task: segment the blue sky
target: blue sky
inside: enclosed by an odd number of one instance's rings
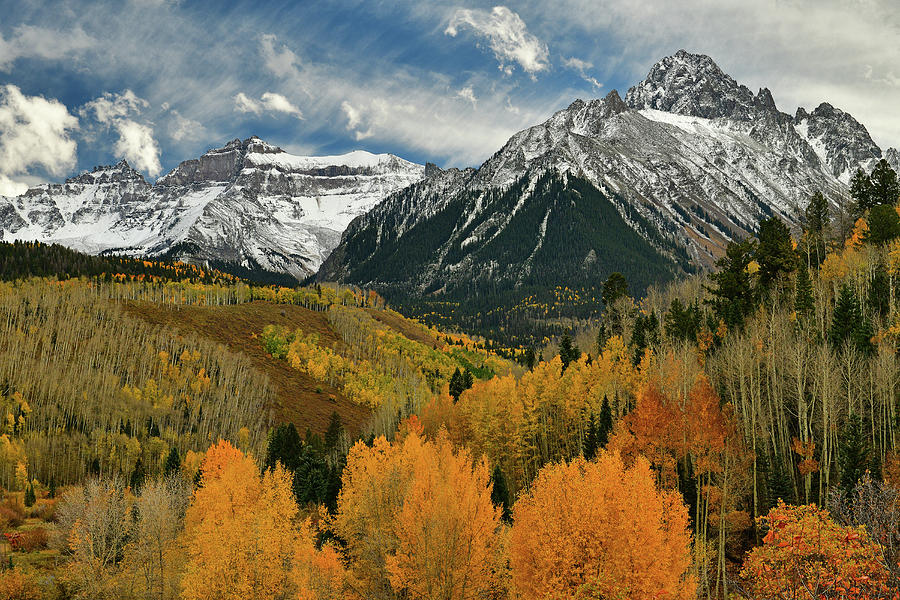
[[[112,2],[55,2],[0,0],[0,195],[31,184],[55,179],[124,157],[152,181],[178,164],[233,139],[256,135],[299,154],[333,154],[360,148],[448,166],[477,166],[520,129],[539,122],[577,98],[600,97],[616,87],[622,94],[643,77],[657,59],[681,49],[708,54],[727,72],[754,90],[769,86],[780,109],[789,112],[827,101],[856,115],[882,147],[900,145],[900,48],[900,20],[890,1],[722,0],[647,0],[641,3],[605,0],[522,1],[509,3],[404,1],[254,2],[123,0]]]

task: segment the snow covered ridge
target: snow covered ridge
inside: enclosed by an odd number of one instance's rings
[[[58,184],[40,185],[15,198],[0,198],[0,236],[5,242],[17,239],[59,243],[87,253],[117,252],[133,255],[171,255],[184,260],[225,262],[291,275],[301,280],[314,272],[337,244],[350,221],[374,207],[389,194],[424,178],[426,167],[389,155],[355,151],[344,155],[316,157],[294,156],[255,137],[244,140],[235,140],[196,159],[185,161],[152,185],[124,161],[112,166],[102,166]]]

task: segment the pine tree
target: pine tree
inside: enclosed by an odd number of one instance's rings
[[[449,392],[455,403],[458,402],[461,394],[465,389],[464,379],[460,370],[457,366],[449,381]]]
[[[893,205],[887,204],[878,204],[870,209],[869,216],[867,220],[868,228],[867,241],[875,245],[882,245],[897,238],[900,234],[900,217]]]
[[[143,486],[146,475],[142,459],[139,457],[131,474],[129,483],[133,493],[138,493]]]
[[[329,454],[335,451],[338,447],[344,432],[343,426],[339,415],[335,410],[331,416],[328,428],[324,436],[325,452]]]
[[[577,360],[581,355],[580,349],[574,345],[572,340],[568,333],[565,333],[562,338],[559,347],[559,355],[562,362],[562,370],[565,371],[565,370],[571,362]]]
[[[36,496],[34,488],[33,483],[30,483],[26,489],[24,497],[24,503],[25,507],[30,507],[34,505],[36,501]]]
[[[164,473],[167,477],[171,475],[176,474],[180,471],[181,463],[180,457],[177,448],[173,446],[170,451],[166,460],[164,468]]]
[[[633,352],[632,362],[636,365],[640,362],[646,348],[647,344],[645,329],[646,325],[646,321],[644,316],[639,314],[635,320],[632,332],[631,341]]]
[[[533,370],[536,363],[536,357],[535,352],[533,348],[530,347],[526,349],[524,356],[524,364],[528,369],[529,371]]]
[[[707,288],[714,298],[705,301],[711,305],[717,317],[723,321],[730,328],[741,327],[746,316],[755,309],[755,299],[751,283],[751,277],[748,267],[753,257],[755,246],[753,240],[745,240],[741,242],[730,242],[726,248],[726,254],[716,262],[719,271],[709,276],[713,286]]]
[[[838,460],[841,471],[840,486],[849,494],[868,468],[870,463],[871,453],[867,436],[860,418],[856,413],[851,413],[840,436],[838,451]]]
[[[287,469],[292,472],[296,470],[298,457],[301,451],[302,441],[293,423],[287,423],[279,426],[269,434],[264,465],[265,469],[273,469],[279,461]]]
[[[597,436],[597,423],[593,412],[591,412],[586,429],[585,438],[583,444],[583,455],[588,460],[592,460],[595,456],[599,446]]]
[[[831,327],[829,331],[829,341],[835,349],[840,349],[847,340],[852,340],[854,335],[861,323],[861,311],[855,293],[849,285],[843,284],[840,289],[839,296],[833,314]]]
[[[884,205],[894,207],[900,200],[900,183],[895,172],[886,160],[882,158],[876,164],[869,178],[870,182],[871,200],[872,205]]]
[[[500,466],[496,465],[493,470],[491,477],[492,490],[491,491],[491,500],[493,504],[501,509],[501,518],[508,523],[511,522],[511,513],[510,506],[511,504],[510,493],[507,480]]]
[[[463,384],[465,389],[470,389],[474,384],[474,377],[471,371],[466,367],[463,377]]]
[[[772,467],[767,481],[768,487],[767,492],[768,500],[771,506],[775,506],[780,498],[787,504],[792,504],[795,502],[794,493],[794,489],[789,476],[785,470],[781,461],[775,456],[771,460]]]
[[[830,224],[829,208],[827,199],[818,191],[813,194],[805,211],[805,236],[807,255],[809,266],[819,267],[825,258],[825,241]]]
[[[850,194],[853,199],[854,203],[853,207],[854,217],[859,217],[874,205],[873,198],[873,188],[871,178],[859,167],[856,172],[852,177],[850,183]]]
[[[628,296],[628,283],[625,277],[620,272],[613,272],[603,285],[602,298],[607,310],[620,298]]]
[[[601,409],[597,425],[597,433],[596,435],[598,448],[605,448],[608,442],[611,433],[613,429],[613,417],[611,407],[607,397],[605,394],[601,405]]]
[[[759,265],[759,285],[764,290],[768,290],[780,275],[787,274],[793,271],[797,262],[789,229],[781,219],[773,217],[760,221],[758,236],[759,241],[755,254],[755,258]]]
[[[805,263],[801,263],[797,273],[795,284],[795,297],[794,308],[799,317],[807,317],[812,314],[814,307],[814,301],[812,285],[807,268]]]
[[[879,264],[872,276],[869,287],[867,302],[872,311],[879,316],[886,316],[888,313],[890,298],[890,281],[883,264]]]

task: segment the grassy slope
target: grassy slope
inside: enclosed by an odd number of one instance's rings
[[[325,313],[312,311],[295,305],[278,305],[260,301],[232,306],[184,306],[175,308],[147,302],[135,302],[124,305],[126,311],[149,322],[187,332],[192,332],[225,345],[232,351],[245,355],[257,369],[269,377],[276,392],[275,418],[278,423],[293,422],[301,433],[308,427],[314,432],[322,433],[326,430],[331,414],[336,410],[349,434],[360,432],[367,426],[371,411],[346,399],[338,389],[316,381],[306,374],[290,367],[287,362],[274,359],[266,353],[257,337],[266,325],[272,324],[319,334],[321,342],[327,346],[342,343],[329,326]]]

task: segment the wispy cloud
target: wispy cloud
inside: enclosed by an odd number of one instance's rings
[[[0,34],[0,71],[8,70],[18,58],[40,58],[50,60],[58,60],[85,50],[95,46],[96,40],[87,34],[80,27],[64,30],[55,30],[42,27],[27,25],[20,25],[13,30],[13,35],[7,40]]]
[[[7,85],[0,88],[0,195],[16,195],[24,192],[28,186],[22,181],[35,168],[42,169],[52,175],[62,175],[75,164],[77,145],[71,133],[78,128],[78,121],[59,100],[24,95],[17,86]]]
[[[575,57],[570,57],[562,59],[562,65],[577,72],[581,78],[591,84],[593,88],[598,89],[603,88],[603,83],[600,82],[595,78],[587,73],[587,71],[593,68],[593,63],[579,59]]]
[[[535,36],[529,33],[525,23],[518,14],[504,6],[496,6],[490,12],[477,9],[460,9],[455,12],[445,30],[445,34],[455,38],[462,27],[471,27],[478,36],[485,38],[499,63],[499,68],[507,74],[511,74],[515,62],[526,72],[532,75],[549,68],[549,54],[547,45]]]
[[[456,97],[472,103],[473,109],[477,104],[477,99],[474,93],[472,86],[465,86],[456,93]]]

